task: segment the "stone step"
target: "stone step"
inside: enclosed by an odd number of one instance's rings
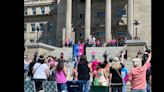
[[[88,62],[89,60],[90,62],[92,58],[91,53],[93,51],[97,52],[96,53],[95,57],[96,56],[100,61],[103,61],[104,60],[103,55],[106,50],[107,52],[107,54],[112,57],[118,55],[121,51],[125,49],[127,47],[87,47],[86,50],[86,54]],[[48,55],[52,55],[58,58],[60,57],[60,53],[63,52],[64,54],[64,58],[67,59],[72,58],[72,54],[73,50],[72,48],[59,48],[57,49],[56,49],[52,51],[51,52],[46,54],[48,57]]]

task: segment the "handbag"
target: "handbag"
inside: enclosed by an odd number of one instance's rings
[[[50,75],[48,77],[48,81],[55,81],[56,79],[55,78],[55,74],[56,70],[54,68],[50,70]]]

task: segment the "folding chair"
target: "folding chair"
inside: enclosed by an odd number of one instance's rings
[[[42,84],[44,92],[58,92],[57,87],[57,83],[54,81],[43,81]]]
[[[109,87],[110,86],[91,86],[90,91],[91,92],[110,92]]]
[[[36,92],[35,83],[34,81],[24,81],[24,92]]]

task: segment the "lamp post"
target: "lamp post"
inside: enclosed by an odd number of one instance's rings
[[[38,42],[38,36],[39,30],[40,30],[38,26],[37,25],[36,31],[37,29],[37,44]]]
[[[139,24],[138,20],[134,20],[134,25],[136,26],[135,35],[134,39],[139,39],[138,35],[136,34],[138,34],[137,30],[138,26],[140,23]]]
[[[39,54],[39,48],[38,39],[38,35],[40,28],[39,30],[39,26],[38,25],[36,29],[37,31],[37,40],[36,40],[38,48],[36,52],[37,54],[38,56]]]

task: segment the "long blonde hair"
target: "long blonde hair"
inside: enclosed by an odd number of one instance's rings
[[[112,68],[117,70],[121,68],[121,66],[120,62],[113,62],[112,67],[111,65]]]

